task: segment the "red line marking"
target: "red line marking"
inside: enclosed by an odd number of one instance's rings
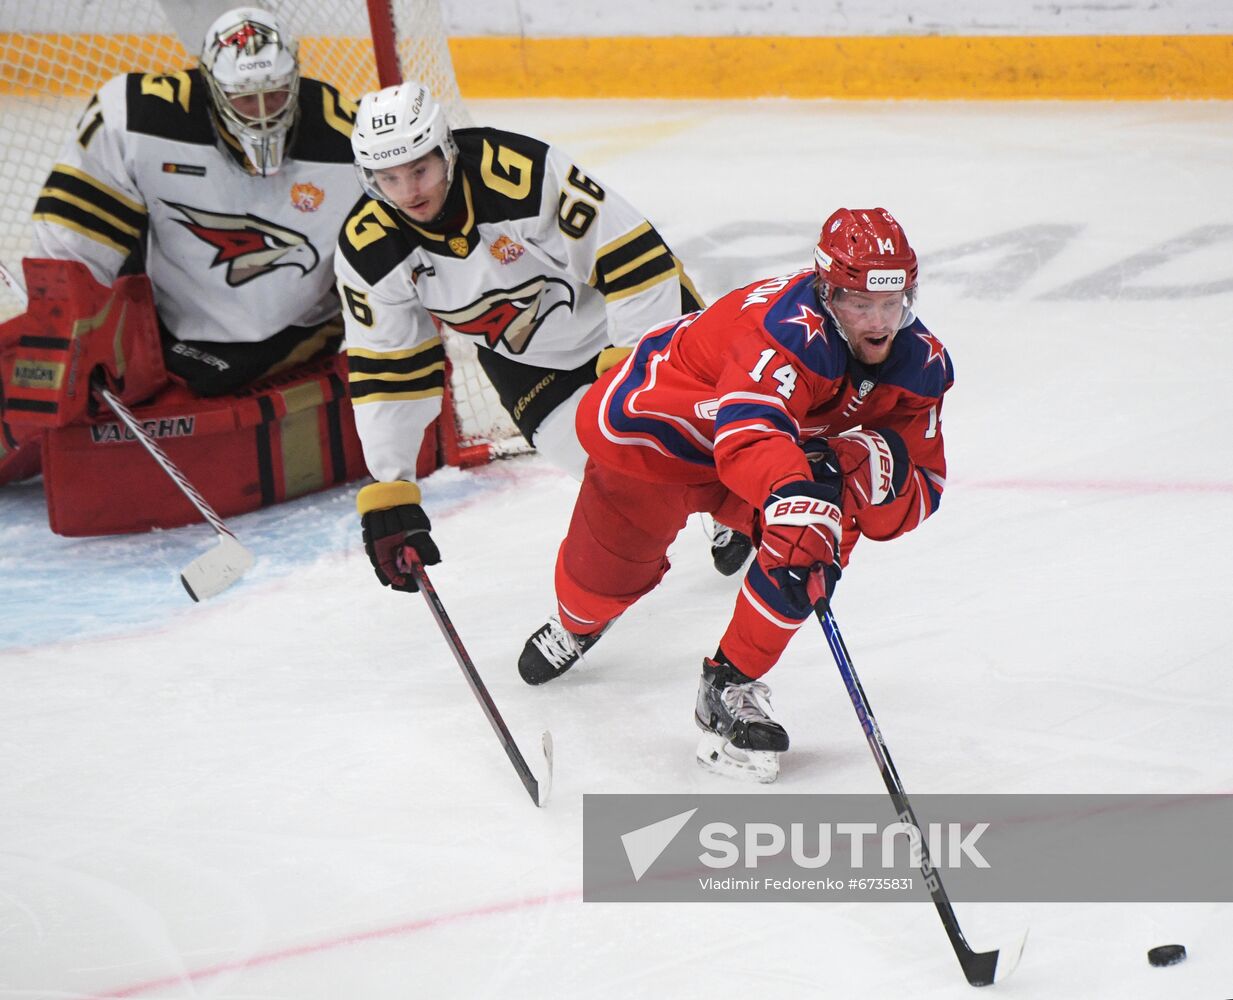
[[[101,1000],[136,996],[149,991],[199,981],[227,972],[244,970],[380,939],[408,935],[462,921],[536,907],[569,899],[582,899],[581,889],[571,889],[539,896],[510,901],[406,922],[362,932],[257,954],[244,958],[178,974],[148,980],[107,992],[93,995]]]

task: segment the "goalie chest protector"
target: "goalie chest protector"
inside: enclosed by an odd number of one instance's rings
[[[135,416],[219,515],[229,517],[363,477],[367,474],[347,392],[346,356],[336,355],[281,373],[226,397],[196,398],[179,386],[169,386],[147,405],[132,408]],[[46,431],[42,459],[50,528],[66,537],[114,534],[176,527],[203,520],[198,512],[119,419],[107,413],[89,422]],[[431,471],[435,456],[433,426],[420,453],[421,475]]]

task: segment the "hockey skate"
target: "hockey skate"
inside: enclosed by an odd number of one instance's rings
[[[712,537],[711,553],[715,569],[724,576],[731,576],[738,572],[744,565],[749,556],[753,546],[750,537],[714,521],[714,533]]]
[[[554,615],[527,640],[519,660],[518,669],[525,682],[532,685],[539,685],[553,679],[573,667],[588,649],[592,647],[613,623],[607,623],[599,632],[588,635],[581,635],[570,632],[561,623],[558,617]]]
[[[789,748],[789,737],[782,726],[770,717],[769,688],[765,683],[748,678],[728,662],[704,659],[694,719],[704,734],[695,753],[700,765],[717,773],[767,783],[775,781],[779,770],[779,754]]]

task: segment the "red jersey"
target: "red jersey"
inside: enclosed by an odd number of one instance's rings
[[[699,484],[717,481],[757,509],[779,484],[812,477],[801,444],[812,437],[831,437],[856,427],[893,429],[903,438],[914,467],[899,501],[878,517],[860,518],[862,534],[887,539],[915,526],[937,508],[945,482],[945,460],[941,424],[942,398],[953,382],[953,365],[942,343],[916,318],[896,334],[886,361],[869,367],[856,360],[818,299],[811,269],[755,283],[729,293],[710,307],[648,332],[625,363],[596,385],[579,410],[578,435],[594,459],[637,478],[654,482]]]

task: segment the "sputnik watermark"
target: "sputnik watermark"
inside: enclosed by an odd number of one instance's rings
[[[787,847],[791,864],[804,869],[824,868],[836,857],[834,839],[846,840],[847,849],[839,851],[846,866],[866,868],[866,837],[881,845],[877,864],[881,869],[894,870],[906,863],[915,868],[921,867],[925,858],[925,839],[916,825],[900,821],[881,827],[871,822],[818,823],[811,832],[804,823],[791,823],[786,834],[783,825],[763,822],[744,823],[741,829],[727,822],[711,822],[699,828],[699,840],[704,849],[698,860],[709,868],[722,869],[742,864],[747,868],[756,868],[762,860],[779,858]],[[976,842],[989,828],[989,822],[977,823],[964,834],[962,823],[928,823],[928,855],[933,867],[959,868],[965,861],[981,868],[991,867],[979,850]],[[906,842],[906,860],[902,849]]]
[[[914,804],[920,827],[894,811],[884,795],[588,795],[584,796],[584,899],[590,901],[928,901],[940,878],[954,901],[1055,902],[1233,902],[1233,867],[1223,832],[1233,826],[1233,795],[1142,796],[1118,795],[918,796]],[[1145,855],[1163,860],[1145,870],[1140,862]]]

